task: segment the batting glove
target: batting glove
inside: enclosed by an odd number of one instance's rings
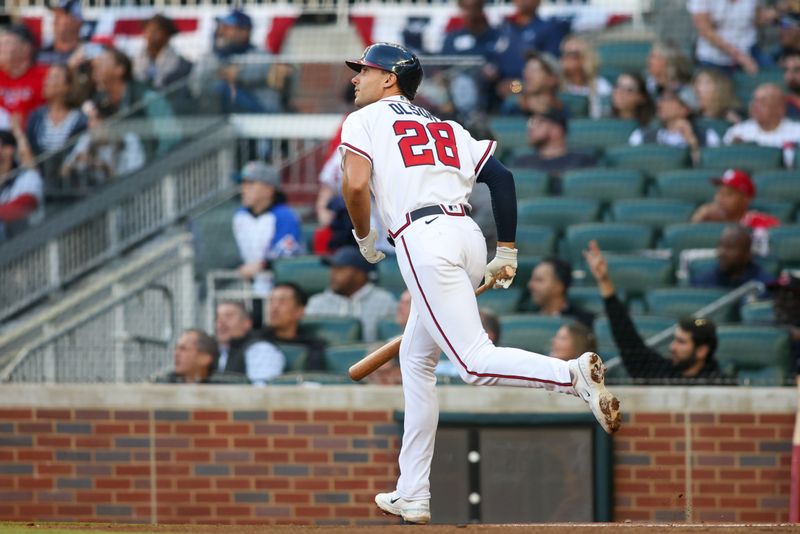
[[[517,270],[517,248],[497,247],[494,259],[486,266],[485,275],[485,283],[489,282],[490,278],[494,277],[500,274],[504,267],[509,267],[513,270],[513,274],[508,278],[495,280],[494,288],[500,287],[507,289],[512,283]]]
[[[370,229],[369,233],[363,238],[360,239],[353,228],[352,232],[359,246],[359,249],[363,257],[369,262],[373,264],[377,263],[385,258],[385,254],[374,247],[377,239],[377,233],[374,229]]]

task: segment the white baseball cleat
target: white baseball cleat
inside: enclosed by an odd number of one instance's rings
[[[400,497],[397,491],[389,493],[380,493],[375,496],[375,501],[378,507],[384,512],[402,517],[403,520],[410,523],[425,524],[431,521],[429,499],[414,501],[408,501]]]
[[[577,395],[588,403],[596,419],[607,433],[612,434],[620,429],[621,421],[620,404],[618,399],[605,388],[604,381],[605,370],[600,356],[593,352],[585,352],[579,358],[569,361],[570,372]]]

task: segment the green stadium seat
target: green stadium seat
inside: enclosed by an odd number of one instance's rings
[[[695,204],[686,200],[662,198],[641,198],[639,199],[625,199],[615,201],[611,207],[611,213],[613,220],[617,222],[645,224],[654,227],[660,227],[670,224],[679,223],[688,221],[695,209]]]
[[[736,72],[733,77],[734,85],[734,90],[737,97],[743,104],[746,110],[747,103],[751,100],[754,91],[760,84],[767,83],[773,83],[785,88],[783,73],[781,69],[777,68],[761,69],[757,74],[752,75],[742,72]]]
[[[285,373],[277,377],[269,383],[272,385],[283,386],[295,386],[305,384],[340,385],[359,384],[351,380],[347,374],[338,374],[322,372],[308,372],[300,371],[296,372]]]
[[[540,225],[518,225],[516,232],[516,244],[519,254],[537,256],[546,256],[550,255],[554,252],[556,240],[556,232],[552,227]]]
[[[515,315],[508,315],[500,317],[501,335],[502,346],[513,347],[549,355],[551,340],[561,325],[567,323],[570,319],[566,317],[558,317],[534,314],[519,314]]]
[[[568,290],[568,301],[579,307],[589,311],[595,314],[603,314],[605,309],[603,300],[596,286],[577,286],[573,285]]]
[[[232,217],[241,204],[238,199],[230,199],[190,219],[189,225],[193,235],[194,249],[195,277],[202,280],[209,271],[234,269],[241,264],[241,259],[232,230]]]
[[[779,366],[768,366],[757,369],[753,369],[743,368],[738,371],[736,375],[737,383],[742,386],[763,387],[771,387],[785,385],[787,373],[784,369]]]
[[[779,372],[775,385],[781,384],[790,371],[791,362],[789,334],[785,329],[767,326],[747,325],[724,325],[717,328],[717,334],[719,343],[716,356],[723,370],[738,377],[744,371],[758,371],[767,368],[774,368]]]
[[[501,159],[510,154],[515,148],[528,146],[527,129],[527,117],[513,116],[515,117],[495,117],[489,121],[489,128],[493,132],[498,144],[498,148]]]
[[[766,213],[775,217],[784,223],[791,222],[796,207],[790,202],[775,200],[769,200],[755,199],[751,205],[751,209]],[[798,184],[798,188],[800,189],[800,184]]]
[[[786,268],[795,269],[800,268],[800,224],[781,226],[769,229],[769,239],[770,255],[777,259],[781,268]]]
[[[633,252],[652,247],[653,231],[649,226],[639,224],[610,222],[608,223],[591,223],[572,225],[567,228],[565,233],[566,245],[570,260],[575,265],[581,264],[583,260],[583,251],[587,248],[589,241],[596,240],[601,250],[605,252]]]
[[[610,322],[606,316],[596,317],[593,327],[598,343],[598,351],[605,361],[619,356],[619,352],[613,337],[610,326]],[[633,314],[631,318],[641,338],[645,341],[649,338],[675,325],[674,319],[670,317],[664,317],[649,315]]]
[[[285,258],[278,258],[273,264],[273,270],[275,283],[290,282],[296,283],[301,287],[310,295],[324,291],[328,287],[330,278],[330,268],[323,264],[319,256],[301,256],[303,257]]]
[[[694,315],[700,309],[725,296],[727,291],[723,289],[679,287],[677,288],[665,288],[653,289],[646,292],[644,297],[648,313],[656,315],[667,316],[677,319]],[[702,317],[711,319],[719,323],[733,318],[736,314],[735,309],[739,304],[735,302],[712,314],[703,314]]]
[[[567,136],[567,142],[572,147],[596,147],[603,148],[627,143],[631,133],[636,129],[637,125],[635,121],[631,120],[609,119],[574,119],[569,121],[569,130]]]
[[[738,144],[726,146],[701,148],[699,167],[708,168],[733,167],[743,169],[753,173],[758,170],[779,168],[783,166],[783,157],[781,149],[748,144]]]
[[[765,200],[788,201],[796,204],[800,204],[800,170],[767,170],[757,172],[753,177],[756,187],[758,200]]]
[[[522,287],[510,287],[507,289],[494,289],[488,290],[477,297],[478,306],[481,308],[486,308],[498,315],[509,314],[514,313],[520,300],[525,292]]]
[[[548,194],[550,179],[546,172],[522,168],[509,168],[514,177],[516,193],[519,200],[540,197]]]
[[[609,273],[617,289],[622,292],[628,298],[641,296],[648,290],[661,287],[671,286],[674,282],[674,272],[672,264],[669,259],[625,254],[605,254],[608,265]]]
[[[313,250],[313,241],[315,232],[320,225],[316,222],[312,222],[308,223],[301,223],[301,232],[302,240],[306,250],[311,251]]]
[[[402,334],[404,329],[398,324],[397,324],[394,318],[387,318],[378,322],[377,331],[378,339],[385,340],[391,339]]]
[[[656,175],[654,192],[655,196],[685,200],[698,204],[711,201],[715,194],[715,186],[710,182],[711,178],[721,176],[724,171],[719,169],[682,169],[661,172]]]
[[[652,41],[636,40],[628,41],[612,41],[599,43],[596,48],[598,54],[600,58],[600,63],[607,69],[617,69],[620,71],[627,71],[640,72],[644,71],[649,53],[652,46]]]
[[[570,224],[585,223],[598,220],[600,205],[598,201],[590,199],[559,197],[547,197],[518,202],[518,224],[548,225],[557,229],[562,229]]]
[[[726,225],[725,223],[697,223],[681,223],[664,226],[662,236],[661,247],[673,250],[673,258],[677,261],[680,253],[684,250],[689,249],[716,248],[719,239]]]
[[[361,341],[362,327],[360,320],[352,317],[312,316],[306,315],[301,323],[312,329],[317,336],[326,342],[329,346],[342,345]]]
[[[391,292],[397,297],[406,290],[406,286],[401,274],[395,255],[388,255],[385,259],[376,264],[377,272],[377,284],[381,287]]]
[[[619,199],[628,198],[635,198],[643,196],[645,188],[645,179],[641,172],[634,170],[593,168],[570,171],[564,174],[562,180],[562,188],[564,197],[585,198],[599,200],[606,203]]]
[[[711,129],[719,135],[721,140],[729,127],[730,128],[733,124],[723,119],[700,118],[695,120],[695,124],[700,131],[703,131],[707,129]]]
[[[773,303],[770,299],[758,301],[749,302],[740,307],[740,312],[741,318],[743,323],[753,325],[770,325],[774,324],[775,318]]]
[[[570,119],[587,117],[589,113],[589,102],[588,97],[570,93],[563,93],[563,92],[558,95],[559,100],[564,104],[564,108]]]
[[[346,375],[350,366],[357,362],[369,353],[370,344],[356,344],[344,345],[327,348],[325,354],[326,367],[329,372]]]
[[[304,370],[307,355],[307,349],[304,345],[289,343],[277,343],[276,346],[284,355],[286,362],[284,369],[284,373]]]
[[[645,144],[638,146],[620,146],[610,147],[605,150],[604,161],[609,167],[633,169],[645,172],[650,175],[654,175],[658,172],[689,166],[689,152],[684,148],[654,144]]]

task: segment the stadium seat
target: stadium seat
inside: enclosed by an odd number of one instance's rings
[[[670,224],[679,223],[688,221],[695,209],[695,204],[686,200],[662,198],[641,198],[639,199],[625,199],[615,201],[611,207],[611,213],[613,220],[617,222],[645,224],[654,227],[660,227]]]
[[[747,110],[747,104],[752,97],[755,90],[760,84],[767,83],[774,83],[782,87],[784,86],[784,79],[782,70],[779,68],[768,68],[760,70],[756,75],[751,75],[744,72],[736,72],[733,77],[734,85],[734,89],[736,96],[742,103]]]
[[[562,188],[564,197],[586,198],[599,200],[607,204],[614,200],[628,198],[637,198],[643,196],[645,184],[644,176],[637,170],[592,168],[570,171],[564,174],[562,180]]]
[[[673,257],[677,263],[680,252],[687,249],[704,248],[708,248],[712,249],[716,247],[726,223],[679,223],[677,224],[668,225],[663,228],[661,244],[662,248],[670,248],[673,252]]]
[[[310,295],[321,292],[328,286],[330,277],[330,268],[323,264],[319,256],[304,256],[292,258],[280,258],[273,263],[274,283],[288,282],[292,282],[297,284],[301,287]]]
[[[601,314],[605,311],[603,300],[596,286],[576,286],[572,285],[568,290],[567,298],[570,303],[596,314]]]
[[[708,168],[733,167],[743,169],[752,173],[764,169],[775,169],[783,166],[783,157],[781,149],[748,144],[739,144],[727,146],[701,148],[699,167]]]
[[[640,72],[644,71],[649,53],[652,46],[652,41],[623,40],[619,41],[600,42],[596,48],[601,63],[605,69],[616,69],[620,71],[627,71]]]
[[[700,132],[710,128],[719,135],[721,140],[729,127],[730,128],[733,124],[723,119],[699,118],[695,120],[695,124]]]
[[[598,201],[589,199],[558,197],[549,197],[528,200],[518,203],[518,224],[548,225],[557,229],[562,229],[567,226],[573,224],[590,222],[598,219],[600,205]]]
[[[601,250],[605,252],[633,252],[651,247],[652,243],[653,230],[649,226],[638,224],[609,222],[611,223],[589,223],[568,226],[565,233],[566,245],[570,260],[575,265],[582,264],[584,251],[591,240],[596,240]]]
[[[277,343],[276,346],[284,355],[286,362],[284,373],[299,371],[303,370],[307,356],[307,350],[304,345],[289,343]]]
[[[362,330],[362,326],[359,319],[351,317],[313,316],[306,315],[301,323],[312,329],[317,336],[327,342],[329,346],[342,345],[361,341]]]
[[[550,179],[547,173],[541,171],[522,168],[509,168],[514,177],[516,193],[519,200],[523,200],[527,198],[536,198],[548,194]]]
[[[213,270],[224,270],[233,269],[242,263],[232,230],[232,217],[241,204],[238,199],[230,199],[191,219],[189,224],[193,237],[194,246],[195,276],[199,279],[203,279],[206,273]]]
[[[653,144],[645,144],[638,146],[620,146],[610,147],[605,150],[604,161],[609,167],[632,169],[638,170],[652,176],[658,172],[689,166],[689,152],[684,148]]]
[[[397,297],[406,290],[406,286],[401,274],[395,255],[387,255],[385,259],[381,261],[376,265],[377,269],[377,284],[381,287],[391,292]]]
[[[757,371],[772,367],[777,374],[772,385],[780,385],[789,372],[791,363],[789,334],[785,329],[767,326],[747,325],[724,325],[717,328],[717,334],[719,343],[716,356],[723,370],[739,377],[743,371],[748,372]]]
[[[606,254],[609,273],[617,289],[623,293],[627,299],[640,296],[650,289],[669,286],[673,285],[674,273],[673,267],[669,259],[625,254]]]
[[[654,191],[658,197],[681,199],[698,204],[711,201],[715,194],[715,188],[709,179],[720,176],[725,170],[717,169],[681,169],[661,172],[656,175]]]
[[[800,268],[800,224],[781,226],[769,230],[769,241],[770,255],[777,259],[781,269],[787,268],[792,269]]]
[[[570,93],[563,93],[563,92],[558,95],[559,100],[564,104],[565,111],[570,119],[587,117],[589,112],[589,104],[588,97]]]
[[[388,318],[383,320],[379,321],[377,328],[377,334],[379,339],[386,340],[393,338],[402,334],[404,329],[392,318]]]
[[[736,373],[736,378],[739,385],[756,387],[777,386],[786,385],[785,383],[787,372],[779,366],[768,366],[756,369],[742,368]]]
[[[755,199],[751,205],[751,209],[766,213],[775,217],[784,223],[791,222],[796,207],[790,202],[775,200],[769,200]],[[800,189],[800,182],[797,187]]]
[[[313,243],[314,235],[315,231],[319,228],[319,224],[316,222],[311,222],[309,223],[303,223],[301,226],[301,233],[303,245],[304,245],[306,250],[311,251],[313,250]]]
[[[569,322],[569,318],[534,314],[503,315],[500,319],[502,345],[536,352],[549,355],[551,340],[562,324]]]
[[[295,386],[305,384],[335,385],[356,384],[360,384],[352,381],[346,374],[340,374],[321,372],[308,372],[301,371],[282,374],[270,382],[270,385],[285,386]]]
[[[369,353],[370,344],[352,344],[326,348],[325,357],[326,367],[329,372],[346,375],[350,366],[360,360]]]
[[[773,303],[770,299],[758,301],[749,302],[740,307],[740,312],[741,318],[743,323],[753,325],[769,325],[774,324],[775,318]]]
[[[509,314],[514,313],[519,302],[524,292],[523,288],[519,287],[510,287],[507,289],[487,290],[477,298],[479,308],[486,308],[498,315]]]
[[[551,226],[535,225],[518,225],[516,232],[516,244],[519,254],[537,256],[546,256],[550,255],[554,252],[556,240],[556,232]]]
[[[796,204],[800,204],[800,170],[768,170],[757,172],[753,177],[756,187],[758,200],[771,200],[792,202]]]
[[[527,118],[518,116],[510,117],[504,116],[492,118],[489,122],[489,128],[494,134],[498,144],[499,156],[502,160],[504,156],[509,155],[514,148],[528,146],[527,131]]]
[[[649,338],[675,325],[674,319],[661,316],[633,314],[631,318],[641,338],[645,341]],[[606,316],[599,316],[595,321],[593,327],[598,343],[598,350],[605,361],[620,355],[612,334],[609,321]]]
[[[676,319],[691,316],[702,308],[723,297],[728,292],[723,289],[679,287],[681,288],[660,288],[647,291],[644,297],[648,312],[655,315],[668,316]],[[702,316],[713,320],[719,323],[732,319],[736,315],[735,308],[739,304],[735,302],[710,315],[704,314]]]
[[[606,119],[574,119],[569,121],[569,130],[567,136],[568,145],[572,147],[594,147],[603,148],[627,143],[630,136],[637,126],[635,121],[605,118]]]

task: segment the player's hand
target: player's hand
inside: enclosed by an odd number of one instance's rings
[[[512,283],[517,270],[517,248],[497,247],[494,259],[486,266],[485,275],[485,283],[488,283],[491,278],[498,276],[505,267],[510,267],[513,273],[510,277],[506,277],[501,279],[497,278],[495,280],[494,287],[507,289]]]
[[[369,262],[373,264],[377,263],[385,258],[385,254],[382,252],[377,250],[375,246],[377,239],[377,233],[374,229],[370,229],[369,233],[363,238],[358,237],[358,236],[353,228],[352,232],[358,244],[362,256]]]

